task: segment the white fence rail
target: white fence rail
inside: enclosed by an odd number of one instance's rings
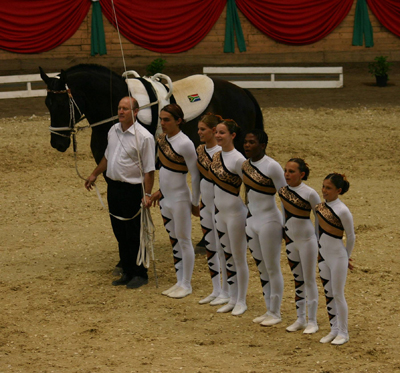
[[[226,79],[235,84],[243,88],[339,88],[343,87],[343,67],[203,67],[203,73],[207,75],[214,75]],[[261,80],[256,78],[263,78]]]
[[[15,98],[36,97],[47,96],[47,90],[42,88],[38,89],[32,89],[32,83],[42,81],[40,74],[30,74],[26,75],[0,76],[0,99]],[[60,73],[51,73],[46,75],[50,77],[55,77]],[[26,89],[22,90],[17,90],[23,87],[25,82]]]
[[[203,67],[203,73],[207,75],[212,75],[224,78],[237,85],[243,88],[339,88],[343,87],[343,67]],[[35,97],[47,96],[46,89],[41,88],[33,89],[32,83],[42,81],[40,74],[30,74],[26,75],[0,76],[0,99],[14,98]],[[54,77],[60,73],[51,73],[47,76]],[[25,82],[25,89],[19,89]]]

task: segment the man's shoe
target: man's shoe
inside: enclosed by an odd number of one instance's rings
[[[116,277],[124,275],[123,274],[123,269],[120,267],[116,266],[113,271],[112,274],[112,276]]]
[[[144,285],[148,284],[148,278],[141,277],[139,276],[135,276],[130,280],[126,286],[129,289],[136,289]]]
[[[132,279],[132,275],[129,275],[125,273],[121,276],[121,278],[112,282],[113,287],[114,286],[127,285]]]

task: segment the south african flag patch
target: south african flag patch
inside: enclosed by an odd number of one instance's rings
[[[191,94],[193,95],[188,95],[188,98],[191,103],[196,102],[201,100],[200,96],[198,95],[200,94]]]

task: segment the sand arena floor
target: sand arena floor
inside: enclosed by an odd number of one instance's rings
[[[3,100],[0,104],[1,209],[0,336],[0,372],[326,372],[400,372],[399,288],[400,260],[397,254],[399,240],[399,194],[400,88],[394,77],[390,86],[384,89],[374,87],[370,77],[355,68],[349,71],[343,90],[258,90],[254,92],[262,107],[270,143],[266,152],[282,165],[292,156],[304,157],[312,168],[308,184],[319,192],[323,177],[331,171],[345,172],[351,184],[350,190],[342,198],[353,214],[357,238],[353,256],[355,268],[348,276],[346,294],[349,307],[350,343],[337,347],[317,343],[329,331],[322,286],[318,281],[320,300],[318,312],[320,331],[313,336],[286,332],[285,328],[295,320],[294,285],[283,247],[281,261],[285,284],[281,324],[268,328],[253,324],[251,319],[265,313],[258,273],[249,253],[250,280],[248,294],[248,311],[240,317],[216,313],[216,308],[196,303],[210,292],[211,285],[204,255],[197,253],[193,281],[193,295],[181,300],[173,300],[159,294],[175,282],[170,245],[157,208],[152,213],[157,230],[155,248],[159,288],[155,288],[154,273],[151,267],[149,285],[136,290],[111,286],[111,272],[118,260],[117,248],[107,214],[101,207],[95,193],[87,193],[75,171],[72,152],[59,153],[50,147],[48,130],[49,120],[43,99],[19,100]],[[87,176],[95,166],[89,150],[90,131],[79,133],[79,171]],[[199,220],[193,217],[193,242],[201,238]],[[105,181],[99,181],[99,188],[105,200]]]

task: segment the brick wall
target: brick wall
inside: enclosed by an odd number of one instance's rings
[[[135,69],[140,73],[144,74],[143,68],[157,57],[165,58],[169,66],[186,65],[270,65],[325,65],[349,62],[367,62],[373,60],[376,55],[387,55],[391,61],[400,61],[400,39],[382,26],[370,10],[369,15],[373,27],[374,41],[375,47],[369,48],[352,46],[353,27],[356,2],[355,0],[351,11],[341,24],[330,34],[325,38],[314,44],[301,46],[294,46],[278,43],[260,32],[239,12],[242,27],[246,43],[247,51],[242,53],[236,48],[235,53],[223,53],[226,15],[225,11],[209,33],[200,43],[187,52],[176,54],[163,54],[152,52],[134,45],[122,37],[122,44],[126,61],[127,69]],[[0,50],[0,75],[24,73],[35,73],[39,64],[49,72],[67,68],[79,63],[98,63],[109,67],[117,71],[123,67],[118,35],[116,29],[104,18],[105,35],[108,55],[91,57],[90,50],[91,11],[87,17],[73,37],[60,46],[48,52],[37,54],[18,54]]]

